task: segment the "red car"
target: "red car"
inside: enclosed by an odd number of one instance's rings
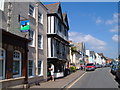
[[[85,67],[86,71],[91,70],[93,70],[94,72],[95,68],[95,65],[92,63],[88,63]]]

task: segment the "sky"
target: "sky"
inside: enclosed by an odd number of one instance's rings
[[[118,36],[119,38],[118,31],[118,3],[116,2],[61,2],[62,12],[66,12],[68,16],[70,30],[69,28],[69,40],[71,40],[74,42],[85,42],[86,48],[97,53],[104,53],[105,56],[110,58],[114,58],[114,59],[118,57],[118,41],[119,43]]]

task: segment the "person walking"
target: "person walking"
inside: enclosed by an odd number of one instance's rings
[[[54,76],[54,66],[51,62],[50,66],[51,64],[51,68],[49,68],[49,69],[51,73],[52,81],[55,81]]]

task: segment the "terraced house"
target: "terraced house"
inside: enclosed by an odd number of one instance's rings
[[[66,13],[62,13],[62,9],[60,3],[55,3],[51,4],[45,5],[48,10],[47,19],[48,17],[48,22],[47,37],[47,42],[48,40],[47,45],[48,51],[47,55],[48,59],[47,57],[48,62],[48,66],[49,68],[49,64],[52,63],[55,65],[55,77],[63,77],[64,75],[64,69],[69,62],[68,63],[69,59],[69,47],[68,36],[68,32],[69,28],[67,15]]]

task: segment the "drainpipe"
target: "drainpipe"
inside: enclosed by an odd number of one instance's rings
[[[7,31],[9,31],[10,27],[11,16],[12,12],[11,8],[12,6],[11,0],[9,0],[8,2],[8,6],[7,19]]]
[[[39,5],[37,1],[35,4],[36,5],[35,10],[36,26],[35,35],[35,44],[36,42],[35,47],[36,54],[35,63],[35,76],[36,80],[35,84],[38,85],[39,85],[38,76],[38,7]]]

